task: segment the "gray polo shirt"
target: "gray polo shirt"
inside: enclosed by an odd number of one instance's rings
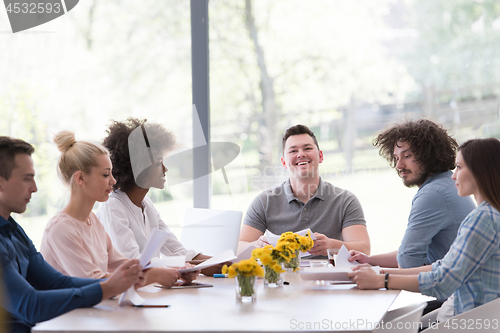
[[[255,198],[246,212],[243,223],[264,232],[268,229],[271,232],[278,235],[284,232],[291,231],[296,232],[308,228],[315,232],[319,232],[333,239],[343,240],[342,229],[354,225],[366,225],[361,204],[354,194],[324,181],[320,178],[319,185],[315,195],[305,204],[295,197],[292,191],[289,180],[274,188],[264,191]]]

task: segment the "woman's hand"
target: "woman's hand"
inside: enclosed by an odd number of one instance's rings
[[[348,273],[348,277],[354,282],[356,283],[359,289],[377,289],[384,288],[384,279],[385,279],[384,275],[378,274],[372,269],[368,267],[361,267],[360,269]]]
[[[142,268],[139,264],[139,260],[135,259],[132,259],[125,262],[121,265],[110,275],[108,279],[100,283],[101,285],[103,296],[102,300],[107,299],[126,291],[132,286],[142,283],[141,280],[144,276],[144,273],[142,272]],[[147,272],[145,275],[147,276]]]

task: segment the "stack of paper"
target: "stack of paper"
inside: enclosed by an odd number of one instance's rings
[[[337,281],[350,281],[347,275],[347,273],[352,271],[352,268],[360,264],[358,261],[350,262],[348,260],[351,256],[349,252],[343,244],[335,260],[336,267],[323,267],[315,268],[309,267],[301,268],[300,273],[302,280],[314,280]],[[380,272],[380,266],[373,266],[372,268],[376,273]]]

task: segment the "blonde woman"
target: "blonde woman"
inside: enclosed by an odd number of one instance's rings
[[[112,166],[108,151],[100,145],[84,141],[76,141],[73,132],[63,131],[55,136],[54,141],[61,153],[58,163],[58,172],[61,179],[70,189],[70,198],[68,204],[48,222],[44,232],[40,251],[46,260],[61,273],[72,276],[100,279],[106,278],[122,264],[128,260],[112,244],[102,225],[92,209],[96,201],[103,202],[107,200],[113,186],[116,182],[112,175]],[[164,268],[152,268],[148,273],[146,284],[157,282],[165,286],[170,286],[175,283],[180,276],[177,270]]]

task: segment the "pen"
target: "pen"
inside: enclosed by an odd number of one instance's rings
[[[171,305],[134,305],[135,307],[148,308],[159,308],[168,307]]]
[[[214,274],[213,277],[216,278],[225,278],[229,276],[226,274]]]

